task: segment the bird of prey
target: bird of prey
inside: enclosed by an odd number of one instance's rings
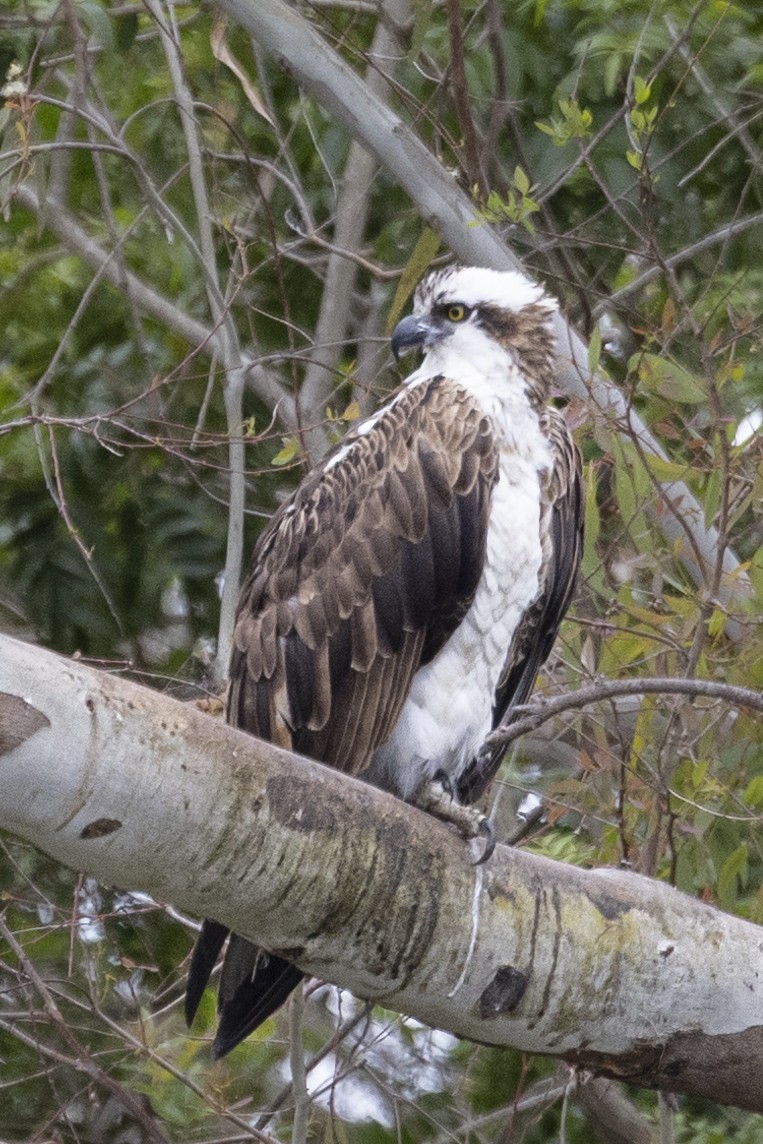
[[[548,404],[556,368],[552,299],[520,273],[451,266],[431,273],[416,290],[413,313],[398,324],[391,339],[394,356],[421,347],[423,363],[377,413],[360,423],[309,473],[260,535],[238,605],[227,712],[228,723],[426,806],[431,783],[442,782],[456,803],[477,800],[499,768],[500,751],[479,754],[485,735],[527,699],[570,601],[581,555],[583,505],[579,456],[561,414]],[[231,934],[219,985],[219,1027],[212,1051],[220,1057],[240,1042],[280,1005],[304,976],[293,964]],[[205,921],[193,955],[186,997],[186,1017],[190,1024],[229,930],[215,921]]]

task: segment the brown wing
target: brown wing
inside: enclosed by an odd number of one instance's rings
[[[582,555],[584,515],[584,502],[580,456],[560,413],[552,408],[544,410],[541,423],[549,439],[556,459],[550,473],[540,524],[545,573],[540,593],[524,617],[513,638],[495,695],[493,728],[510,723],[512,708],[527,701],[532,691],[537,674],[550,652],[562,620],[570,604]],[[495,748],[476,758],[459,779],[458,794],[464,802],[473,802],[482,795],[496,774],[504,752],[502,748]]]
[[[441,376],[401,392],[374,420],[350,434],[332,456],[315,469],[276,515],[256,545],[253,568],[240,594],[231,665],[227,720],[253,733],[352,773],[363,771],[376,747],[387,739],[400,713],[416,669],[436,654],[467,612],[482,572],[491,489],[497,477],[497,458],[490,424],[466,391]],[[227,948],[218,998],[219,1024],[213,1050],[217,1057],[229,1051],[281,1005],[302,976],[295,966],[233,934]],[[190,1025],[229,929],[209,919],[204,924],[190,965],[185,1017]]]
[[[496,480],[497,460],[490,423],[467,392],[440,376],[402,391],[374,421],[353,432],[326,462],[312,472],[274,518],[257,545],[252,571],[242,591],[234,636],[228,718],[235,725],[354,774],[363,770],[376,747],[385,741],[397,721],[416,669],[434,656],[466,614],[482,571],[491,488]]]

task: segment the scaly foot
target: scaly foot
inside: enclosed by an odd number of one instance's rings
[[[412,801],[414,805],[444,822],[453,824],[464,839],[469,840],[481,836],[485,838],[485,846],[483,852],[475,864],[482,864],[490,858],[495,848],[496,842],[494,828],[487,816],[473,806],[466,806],[459,803],[454,796],[454,788],[449,776],[444,772],[439,772],[431,779],[424,782]]]

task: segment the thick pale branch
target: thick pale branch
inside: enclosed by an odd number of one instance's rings
[[[464,263],[499,268],[521,268],[518,260],[499,236],[480,219],[474,206],[452,176],[405,123],[380,99],[302,16],[282,0],[269,0],[269,4],[253,4],[248,0],[217,0],[219,6],[237,20],[270,54],[394,176],[416,204],[423,218],[441,234],[443,240]],[[591,375],[586,344],[560,314],[556,322],[560,353],[560,384],[571,394],[587,399],[597,420],[635,437],[646,452],[664,458],[664,450],[633,409],[629,409],[623,395],[601,375]],[[646,509],[669,543],[676,546],[687,570],[699,587],[709,583],[716,564],[719,539],[716,529],[706,527],[703,510],[683,481],[662,484],[662,497]],[[722,603],[729,606],[735,596],[746,593],[746,577],[732,551],[723,552],[723,569],[726,579],[719,594]],[[741,629],[731,622],[726,630],[733,639],[741,636]]]
[[[640,1084],[693,1093],[763,1111],[757,1063],[763,1052],[763,931],[653,881],[614,870],[584,871],[499,846],[488,867],[474,866],[466,845],[441,824],[380,791],[246,736],[185,705],[33,647],[0,636],[0,824],[73,868],[87,868],[104,881],[145,890],[202,915],[211,915],[310,971],[429,1023],[479,1041],[561,1056],[569,1061]]]
[[[343,344],[350,326],[351,306],[358,266],[345,252],[360,251],[370,206],[370,193],[377,162],[373,155],[353,137],[338,193],[332,250],[327,262],[322,303],[315,334],[316,345],[307,368],[301,391],[301,400],[305,409],[316,412],[321,411],[330,398],[336,382],[335,376]],[[394,29],[405,22],[410,13],[408,0],[388,0],[378,19],[369,55],[371,61],[378,60],[387,65],[400,51]],[[367,70],[365,82],[371,92],[383,98],[387,90],[387,81],[379,66],[371,64]],[[342,304],[337,306],[337,299],[342,299]]]

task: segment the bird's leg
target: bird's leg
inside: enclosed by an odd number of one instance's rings
[[[412,802],[420,809],[447,823],[454,825],[463,838],[467,840],[483,836],[485,840],[485,847],[476,864],[481,864],[488,860],[494,851],[496,840],[493,826],[488,817],[475,807],[463,805],[457,801],[453,784],[449,775],[445,771],[441,770],[422,784]]]

